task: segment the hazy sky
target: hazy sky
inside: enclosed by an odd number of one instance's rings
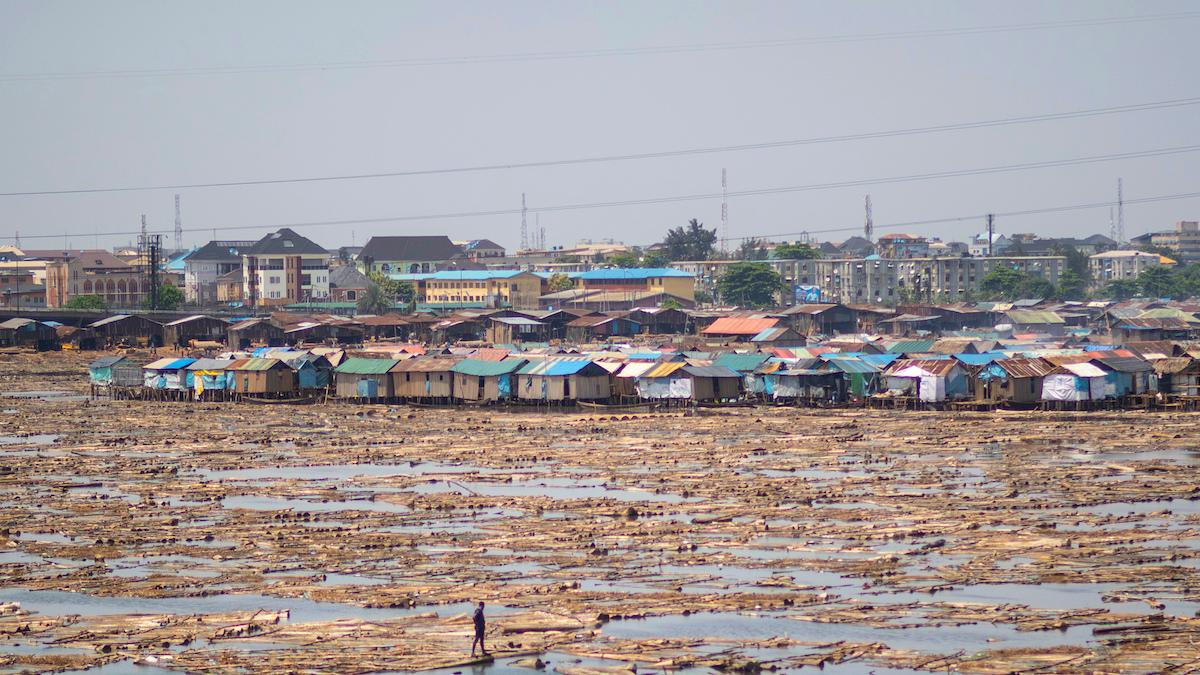
[[[844,135],[1200,97],[1195,48],[1200,9],[1194,2],[668,2],[215,2],[0,0],[0,192],[204,183],[407,171],[617,155]],[[205,243],[215,227],[257,226],[217,233],[218,239],[259,238],[269,225],[519,209],[522,191],[528,194],[530,230],[539,207],[719,193],[721,168],[728,168],[730,191],[821,184],[1200,145],[1200,104],[1181,107],[981,129],[630,161],[290,184],[180,189],[189,245]],[[729,198],[729,237],[851,228],[813,236],[836,241],[858,232],[868,191],[878,225],[1114,200],[1116,177],[1123,177],[1127,199],[1200,191],[1200,151],[1180,154],[982,175]],[[173,229],[175,189],[108,193],[0,197],[0,242],[19,232],[26,248],[123,244],[144,214],[154,229]],[[720,222],[720,199],[542,212],[549,244],[572,244],[582,236],[648,244],[693,216],[713,227]],[[296,228],[326,247],[365,242],[372,234],[444,233],[455,239],[488,237],[512,248],[519,243],[520,215],[494,215]],[[1070,236],[1109,231],[1108,208],[997,219],[998,231]],[[1116,24],[797,43],[800,39],[1182,13],[1196,15]],[[1126,206],[1126,233],[1130,236],[1200,216],[1200,198]],[[792,40],[786,45],[550,59],[447,59],[527,53],[570,52]],[[980,220],[902,228],[961,241],[983,227]],[[283,69],[276,66],[415,60],[424,65]],[[158,76],[96,75],[127,70],[167,70]],[[88,74],[80,77],[24,78],[47,73]],[[213,67],[234,72],[194,74]]]

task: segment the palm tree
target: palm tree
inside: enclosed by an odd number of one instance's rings
[[[361,314],[368,314],[381,315],[392,309],[394,303],[393,299],[389,298],[384,291],[379,285],[372,284],[360,295],[357,301],[357,311]]]

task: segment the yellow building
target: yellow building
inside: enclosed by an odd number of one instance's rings
[[[427,275],[420,275],[421,279],[409,279],[407,275],[400,275],[395,278],[416,282],[420,303],[429,309],[494,308],[536,309],[541,291],[541,278],[534,274],[519,270],[465,270],[461,271],[442,271]]]
[[[695,301],[695,276],[684,271],[668,268],[618,268],[593,270],[581,273],[577,277],[577,283],[580,288],[587,290],[629,292],[646,291],[658,293],[665,293],[689,300]]]

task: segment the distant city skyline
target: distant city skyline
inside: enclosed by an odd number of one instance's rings
[[[1106,235],[1118,177],[1124,180],[1126,237],[1163,230],[1200,215],[1196,184],[1200,121],[1192,39],[1200,17],[1192,3],[1176,1],[1136,7],[1120,2],[1003,3],[609,3],[599,6],[536,2],[442,4],[366,2],[343,5],[279,1],[254,3],[44,2],[0,5],[0,99],[7,123],[0,128],[0,244],[20,238],[28,249],[111,247],[133,241],[143,212],[152,231],[173,231],[175,193],[181,194],[186,246],[218,239],[253,239],[288,226],[330,249],[386,234],[445,234],[456,240],[489,238],[514,251],[519,246],[521,193],[527,195],[530,233],[539,221],[551,246],[611,238],[632,245],[648,245],[692,217],[720,228],[722,169],[728,171],[730,249],[749,236],[838,241],[862,232],[864,195],[872,196],[876,236],[898,231],[963,242],[985,229],[984,214],[997,213],[997,232],[1068,236]],[[177,185],[194,187],[65,194],[16,194]],[[1074,114],[1158,102],[1142,109]],[[977,124],[1047,115],[1061,118]]]

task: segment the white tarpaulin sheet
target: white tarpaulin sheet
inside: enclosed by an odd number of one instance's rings
[[[692,397],[692,379],[685,377],[679,378],[644,378],[639,380],[637,390],[640,397],[648,399],[687,399]]]
[[[931,402],[936,402],[943,401],[946,397],[946,385],[945,378],[933,376],[925,376],[920,377],[918,398],[922,401]]]
[[[1042,384],[1042,399],[1049,401],[1080,401],[1089,399],[1089,391],[1077,389],[1077,382],[1086,382],[1086,380],[1079,380],[1075,375],[1068,373],[1060,373],[1044,376]]]

